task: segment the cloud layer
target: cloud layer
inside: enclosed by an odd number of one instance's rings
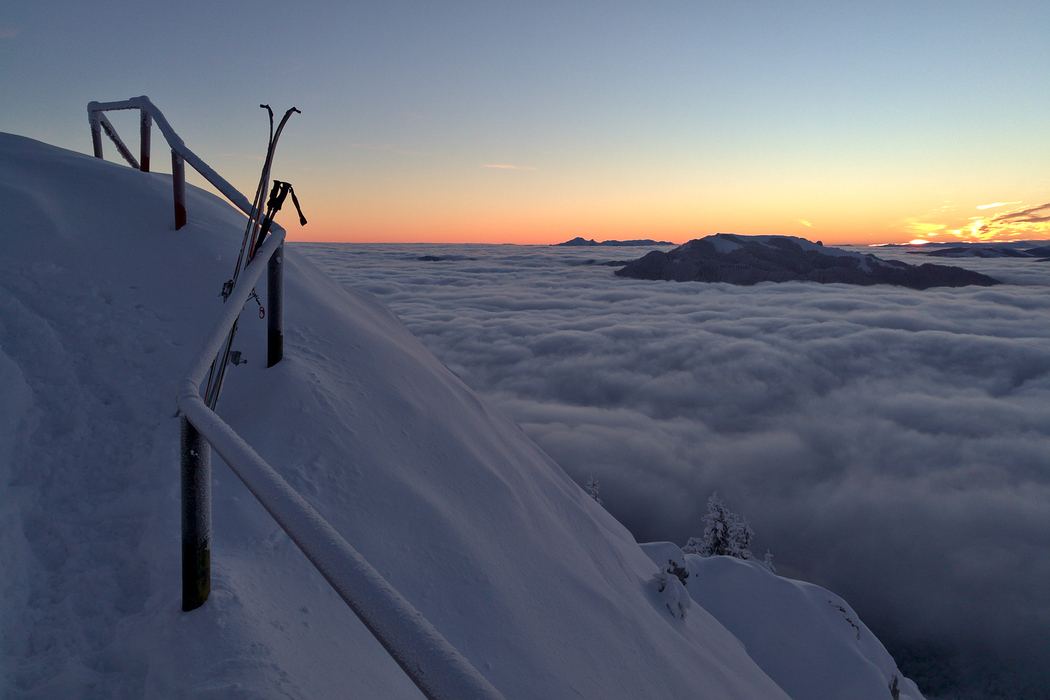
[[[1017,210],[998,214],[987,219],[978,217],[970,227],[971,238],[982,240],[1018,240],[1044,238],[1050,233],[1050,202]],[[1014,203],[998,203],[986,207],[1001,206]]]
[[[1050,638],[1050,288],[1045,285],[1045,268],[1031,261],[973,260],[965,265],[1016,284],[997,287],[929,290],[794,283],[737,287],[721,284],[647,282],[615,278],[610,267],[588,263],[595,250],[501,246],[411,246],[298,244],[296,248],[319,262],[344,284],[370,290],[384,300],[431,350],[472,387],[508,414],[579,483],[598,478],[604,503],[641,541],[669,539],[679,543],[702,532],[705,501],[713,490],[754,525],[756,553],[772,550],[780,573],[818,583],[844,596],[891,648],[986,659],[1009,676],[1037,678]],[[599,254],[631,258],[644,252],[623,249]]]

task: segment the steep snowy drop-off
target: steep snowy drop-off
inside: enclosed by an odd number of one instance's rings
[[[793,698],[812,700],[840,700],[844,698],[881,697],[873,688],[896,686],[900,698],[918,699],[921,695],[914,682],[903,677],[889,653],[847,603],[833,593],[813,584],[792,580],[771,574],[759,562],[724,556],[703,557],[685,553],[674,543],[658,542],[641,545],[656,564],[673,562],[687,573],[683,586],[692,605],[699,604],[743,642],[749,654],[772,679]]]
[[[7,697],[419,697],[419,693],[224,464],[214,457],[213,590],[205,607],[188,614],[180,610],[178,460],[174,389],[222,306],[219,292],[236,259],[244,217],[213,195],[188,187],[189,226],[173,231],[170,179],[0,133],[0,553],[6,568],[0,583],[0,695]],[[265,370],[264,324],[249,301],[236,344],[249,363],[231,369],[218,411],[508,698],[786,698],[736,638],[697,603],[683,620],[671,615],[651,581],[658,570],[626,530],[583,492],[510,421],[490,409],[414,339],[388,310],[367,294],[347,292],[290,250],[286,254],[285,361]],[[886,698],[883,678],[863,697]]]

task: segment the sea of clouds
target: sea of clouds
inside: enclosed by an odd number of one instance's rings
[[[978,697],[993,692],[1044,698],[1050,673],[1050,404],[1050,263],[1013,259],[948,261],[1010,282],[1001,286],[925,290],[794,283],[741,286],[620,279],[602,262],[638,258],[648,249],[521,246],[306,244],[292,244],[345,285],[374,292],[462,380],[510,416],[581,485],[594,475],[606,508],[643,541],[670,540],[680,544],[702,533],[707,498],[714,492],[754,526],[756,556],[771,550],[779,573],[824,585],[847,599],[929,696]],[[881,256],[926,262],[900,250],[878,249]]]

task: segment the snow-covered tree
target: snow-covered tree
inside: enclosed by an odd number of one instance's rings
[[[603,505],[603,502],[599,496],[599,482],[591,474],[586,486],[587,493],[600,505]]]
[[[686,569],[672,559],[668,559],[668,566],[663,569],[668,573],[675,575],[679,579],[682,584],[685,584],[690,575]]]
[[[716,555],[725,555],[745,559],[755,559],[749,547],[754,534],[748,523],[739,516],[728,509],[715,492],[708,500],[708,512],[703,518],[706,525],[703,538],[690,538],[683,551],[687,553],[693,553],[704,557]]]
[[[686,619],[688,610],[691,606],[691,596],[681,580],[675,573],[662,568],[652,578],[650,584],[658,600],[662,601],[672,616],[679,619]]]

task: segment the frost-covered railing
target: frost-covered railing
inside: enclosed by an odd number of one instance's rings
[[[296,491],[216,414],[207,407],[198,390],[213,360],[272,254],[283,241],[284,232],[270,235],[243,273],[190,370],[178,388],[177,402],[182,414],[183,458],[198,462],[192,479],[183,478],[184,524],[184,558],[186,554],[186,498],[203,500],[196,522],[189,522],[190,535],[201,542],[190,555],[210,559],[210,444],[225,461],[345,601],[427,698],[453,700],[478,698],[495,699],[503,696]],[[189,582],[191,592],[198,582],[184,580],[184,592]]]
[[[148,97],[142,96],[120,101],[103,103],[92,101],[87,105],[94,157],[103,158],[101,133],[105,132],[112,141],[123,158],[134,168],[150,172],[151,125],[155,122],[171,148],[172,168],[176,230],[185,225],[187,220],[185,204],[185,170],[184,163],[188,163],[245,214],[251,216],[251,202],[189,149]],[[140,156],[137,160],[121,139],[105,114],[106,111],[138,109],[140,113]]]
[[[132,167],[149,173],[151,140],[151,125],[155,122],[171,148],[175,219],[175,229],[179,229],[187,223],[185,196],[185,162],[187,162],[245,215],[252,217],[252,204],[231,184],[217,173],[186,146],[157,107],[145,95],[120,101],[102,103],[93,101],[87,105],[94,157],[103,159],[101,135],[103,131],[114,143],[118,151]],[[267,301],[268,315],[267,367],[275,365],[283,357],[283,248],[279,248],[269,256],[268,295]],[[106,116],[105,111],[138,109],[140,113],[140,159],[136,160]],[[271,223],[270,230],[284,235],[284,229],[275,223]]]
[[[188,610],[201,606],[210,592],[211,495],[210,460],[212,446],[327,580],[428,699],[437,700],[473,699],[502,700],[502,695],[304,499],[227,424],[206,405],[200,394],[200,385],[263,271],[270,270],[269,292],[279,287],[284,229],[274,224],[268,237],[239,276],[237,283],[178,390],[176,399],[181,415],[182,469],[183,609]],[[245,197],[189,150],[149,99],[143,96],[120,102],[88,104],[95,157],[102,157],[101,131],[105,132],[132,167],[149,172],[150,124],[155,121],[171,147],[177,229],[186,223],[183,161],[188,162],[239,209],[251,217],[251,205]],[[141,134],[140,160],[135,159],[103,112],[115,109],[140,109]],[[279,315],[280,304],[270,298],[271,318]]]

